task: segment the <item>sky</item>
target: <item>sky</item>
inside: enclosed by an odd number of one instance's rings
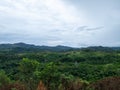
[[[120,46],[120,0],[0,0],[0,43],[16,43],[21,42],[38,45],[42,45],[53,46],[60,45],[76,47],[97,46]]]

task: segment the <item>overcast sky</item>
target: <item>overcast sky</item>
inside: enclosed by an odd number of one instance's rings
[[[98,45],[107,46],[120,46],[120,0],[0,0],[0,43],[13,43],[22,42],[39,45],[45,45],[52,46],[61,45],[77,47],[90,46],[100,46]]]

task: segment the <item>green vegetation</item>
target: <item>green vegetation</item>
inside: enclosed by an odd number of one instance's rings
[[[49,51],[31,52],[20,52],[18,53],[10,51],[1,51],[0,54],[0,90],[94,90],[92,89],[99,90],[110,90],[108,89],[97,89],[94,87],[95,83],[99,82],[99,80],[104,79],[110,77],[112,78],[120,77],[120,52],[118,51],[113,51],[109,50],[105,51],[101,50],[82,49],[80,50],[73,50],[61,52],[53,52]],[[117,79],[120,80],[119,78]],[[120,89],[115,89],[118,90]]]

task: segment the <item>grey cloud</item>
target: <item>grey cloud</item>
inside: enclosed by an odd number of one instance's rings
[[[120,1],[118,0],[108,0],[110,1],[106,0],[99,0],[101,1],[95,0],[88,0],[90,1],[86,0],[66,0],[66,2],[71,4],[72,5],[76,6],[78,9],[78,10],[82,10],[84,13],[84,14],[89,20],[95,22],[93,23],[101,26],[101,25],[105,26],[103,25],[109,25],[117,22],[118,24],[120,20]],[[82,13],[77,12],[80,14]]]
[[[7,0],[1,0],[0,3],[0,42],[23,42],[36,44],[43,45],[55,45],[59,44],[71,46],[78,46],[99,45],[105,45],[110,46],[114,45],[119,45],[120,37],[119,32],[120,34],[120,1],[118,0],[66,0],[56,0],[56,1],[51,3],[51,1],[50,0],[46,0],[44,3],[43,0],[31,0],[29,1],[34,2],[38,1],[34,6],[34,3],[30,4],[29,5],[28,1],[22,0],[18,1],[20,0],[14,2],[11,0],[11,3],[8,3]],[[58,1],[62,2],[60,3],[56,3]],[[49,4],[48,6],[46,5]],[[28,5],[29,7],[26,6]],[[66,11],[71,11],[69,12]]]
[[[99,30],[103,29],[105,27],[96,27],[94,28],[87,28],[86,30],[88,31]]]
[[[82,31],[87,30],[85,29],[89,26],[79,26],[79,28],[78,26],[76,30],[78,31]]]
[[[0,33],[0,42],[9,43],[22,42],[30,43],[44,45],[49,44],[46,42],[55,42],[60,41],[60,38],[55,36],[56,35],[47,35],[45,36],[41,35],[37,36],[27,34],[23,33],[25,34],[21,33],[23,34],[19,33]]]
[[[2,25],[1,26],[0,24],[0,28],[3,29],[6,27]]]
[[[76,29],[74,30],[79,31],[89,31],[100,30],[104,28],[105,27],[96,27],[92,28],[88,26],[80,26]]]

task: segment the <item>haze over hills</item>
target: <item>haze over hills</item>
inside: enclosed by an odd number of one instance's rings
[[[3,51],[20,51],[21,52],[26,51],[24,52],[29,51],[27,52],[34,51],[66,51],[74,49],[78,49],[76,48],[74,48],[66,46],[62,46],[60,45],[52,47],[53,46],[39,46],[31,44],[28,44],[20,42],[21,43],[7,44],[0,44],[0,50]]]
[[[47,51],[53,51],[58,52],[63,51],[78,50],[92,50],[103,51],[107,51],[120,50],[120,47],[110,47],[96,46],[92,46],[84,48],[76,48],[65,46],[60,45],[56,46],[39,46],[31,44],[27,44],[22,42],[18,43],[10,44],[0,44],[0,51],[6,51],[21,52],[32,52]]]

